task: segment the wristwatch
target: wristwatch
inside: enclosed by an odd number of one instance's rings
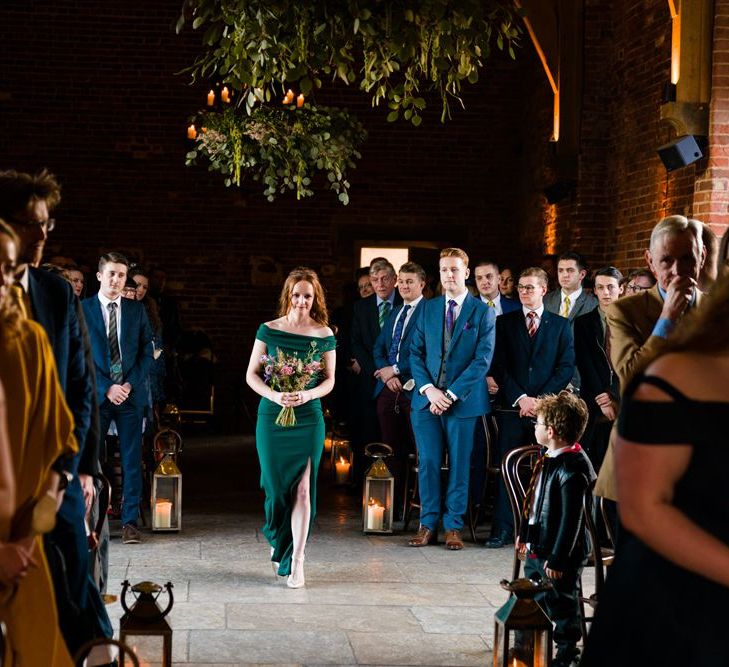
[[[59,473],[60,477],[58,485],[58,491],[64,491],[69,485],[73,479],[73,474],[68,471],[60,471]]]
[[[395,375],[398,376],[400,375],[400,370],[397,364],[393,364],[392,367]]]

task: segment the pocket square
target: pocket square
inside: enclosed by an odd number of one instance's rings
[[[472,329],[473,328],[470,322],[466,322],[463,329],[464,331],[468,331]]]

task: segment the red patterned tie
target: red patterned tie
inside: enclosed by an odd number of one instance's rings
[[[535,311],[530,311],[527,315],[527,327],[529,336],[533,338],[536,333],[538,328],[537,319],[537,315]]]

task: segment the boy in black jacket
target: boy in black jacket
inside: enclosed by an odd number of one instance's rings
[[[583,496],[597,476],[588,458],[577,441],[583,434],[588,418],[588,411],[585,402],[566,390],[556,395],[549,395],[539,399],[536,406],[535,436],[538,443],[548,448],[536,465],[526,497],[517,548],[527,556],[524,567],[525,575],[538,580],[546,575],[552,581],[553,589],[542,594],[538,600],[555,625],[554,636],[558,650],[552,667],[569,667],[578,661],[579,651],[576,646],[581,637],[578,604],[578,579],[586,562],[589,545],[582,514]]]

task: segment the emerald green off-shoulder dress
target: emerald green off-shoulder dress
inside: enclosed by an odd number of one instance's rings
[[[310,478],[311,510],[310,530],[316,515],[317,475],[324,444],[325,429],[320,399],[314,399],[295,409],[296,425],[289,427],[280,427],[274,423],[282,407],[264,397],[260,399],[256,429],[256,445],[261,467],[261,487],[265,493],[265,522],[263,532],[274,550],[271,560],[280,563],[279,575],[290,575],[293,544],[291,525],[291,515],[295,490],[306,469],[307,463],[311,459]],[[270,328],[261,324],[255,337],[265,343],[268,354],[275,355],[280,348],[286,355],[295,354],[302,358],[309,352],[312,341],[317,344],[314,360],[320,361],[324,352],[335,350],[336,340],[332,335],[322,338],[290,333]]]

